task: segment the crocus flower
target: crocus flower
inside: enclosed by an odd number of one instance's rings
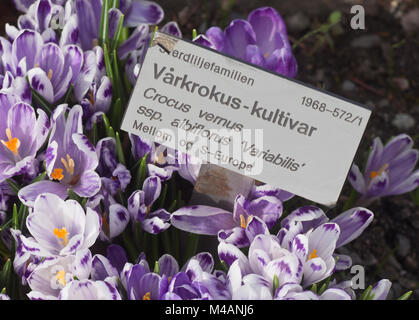
[[[387,279],[382,279],[374,285],[370,292],[369,296],[372,297],[372,300],[386,300],[390,289],[392,285],[391,281]]]
[[[129,222],[130,217],[127,209],[123,206],[118,203],[108,191],[103,184],[102,187],[98,194],[90,198],[86,204],[86,206],[91,208],[97,212],[101,218],[102,226],[100,234],[100,238],[101,240],[110,242],[114,238],[120,235],[125,229]]]
[[[248,16],[248,20],[238,19],[233,20],[227,28],[223,31],[218,27],[212,27],[204,34],[193,40],[203,45],[209,46],[217,50],[245,61],[259,65],[273,71],[289,77],[294,77],[297,72],[297,64],[292,52],[291,46],[288,39],[284,21],[276,10],[270,7],[263,7],[252,11]]]
[[[342,289],[336,288],[331,288],[327,289],[320,295],[316,294],[310,290],[304,290],[301,286],[297,284],[287,283],[277,289],[274,299],[277,300],[351,300],[351,296],[346,292]]]
[[[45,43],[41,35],[37,32],[32,30],[24,29],[17,36],[10,47],[3,46],[4,53],[3,56],[3,62],[5,66],[5,70],[11,72],[14,77],[21,77],[27,75],[31,87],[35,90],[49,102],[52,103],[56,102],[64,96],[70,85],[75,83],[83,63],[83,52],[77,45],[68,45],[61,48],[56,44],[51,42]]]
[[[64,8],[60,5],[55,4],[50,0],[38,0],[30,5],[26,13],[18,18],[17,24],[18,28],[6,24],[6,32],[10,39],[14,39],[16,34],[18,34],[19,30],[27,29],[32,30],[39,32],[42,36],[45,42],[52,42],[57,43],[58,38],[52,24],[53,20],[64,16]]]
[[[133,221],[138,221],[144,230],[153,234],[157,234],[165,230],[170,227],[169,219],[171,215],[164,209],[157,209],[156,211],[152,211],[152,207],[155,202],[160,196],[162,188],[160,178],[155,176],[145,179],[142,190],[135,191],[128,199],[128,210]]]
[[[97,144],[96,148],[96,152],[98,157],[99,163],[97,171],[101,177],[102,183],[110,194],[114,197],[120,189],[123,193],[131,181],[131,174],[129,170],[123,165],[118,162],[116,151],[116,143],[115,139],[108,137],[100,140]]]
[[[27,12],[32,4],[40,0],[13,0],[13,2],[15,5],[16,9],[22,12]],[[62,5],[68,0],[51,0],[53,2],[51,3]]]
[[[53,126],[46,155],[46,165],[47,173],[50,179],[56,181],[42,181],[31,184],[23,188],[19,192],[19,197],[26,205],[31,206],[39,194],[48,192],[56,194],[62,198],[66,198],[68,193],[68,189],[72,190],[81,197],[90,197],[98,193],[101,187],[101,180],[98,174],[94,171],[98,164],[98,158],[94,148],[89,141],[83,134],[82,119],[82,110],[79,104],[70,109],[67,120],[65,114],[67,109],[67,105],[60,105],[55,111],[52,117],[53,122]]]
[[[39,196],[36,200],[32,211],[27,218],[26,225],[33,239],[21,235],[21,239],[24,250],[34,255],[45,257],[74,255],[77,251],[89,248],[95,243],[100,231],[100,220],[98,214],[90,208],[85,212],[79,203],[73,200],[64,201],[56,195],[47,193]]]
[[[158,144],[131,134],[130,133],[131,149],[133,155],[135,160],[141,160],[147,153],[147,170],[149,176],[155,176],[159,177],[163,181],[168,181],[172,176],[173,172],[177,171],[178,168],[175,151],[163,145]]]
[[[367,204],[380,197],[392,195],[397,195],[409,192],[415,189],[419,186],[419,170],[413,171],[417,162],[419,155],[419,151],[413,148],[414,143],[411,137],[405,134],[401,134],[391,139],[384,147],[380,137],[374,139],[371,152],[368,159],[363,175],[356,164],[353,165],[349,174],[348,179],[351,184],[357,192],[361,194],[360,202]]]
[[[38,109],[38,119],[33,108],[29,105],[20,101],[20,99],[14,95],[0,92],[0,102],[1,106],[0,111],[0,182],[12,177],[26,172],[31,167],[38,150],[40,149],[49,133],[50,123],[48,116],[42,110]]]
[[[265,196],[249,201],[243,195],[238,195],[235,200],[233,213],[218,208],[200,205],[188,206],[179,209],[173,213],[171,221],[173,226],[182,230],[198,234],[213,235],[218,235],[219,240],[228,242],[240,247],[248,246],[249,244],[257,234],[268,234],[271,227],[275,225],[282,213],[282,203],[278,198],[270,196]]]
[[[326,251],[333,252],[334,248],[338,248],[348,243],[356,238],[366,229],[373,219],[373,214],[370,210],[363,208],[353,208],[339,215],[330,221],[322,210],[314,206],[305,206],[295,210],[280,222],[282,227],[278,233],[278,238],[282,247],[291,249],[297,238],[300,243],[301,248],[305,248],[304,244],[307,239],[296,237],[300,235],[304,235],[309,237],[313,236],[313,230],[320,230],[319,227],[323,226],[324,231],[331,231],[329,240],[323,240],[316,242],[322,246],[328,246]],[[351,258],[344,255],[340,255],[335,268],[340,270],[348,269],[351,265]],[[316,252],[311,251],[303,254],[307,257],[319,255],[317,253],[317,248],[312,247]],[[329,230],[327,226],[331,223],[337,225],[340,233],[333,233],[332,230],[337,230],[335,226]],[[316,231],[317,235],[328,234],[329,232]],[[337,257],[336,253],[334,256]]]
[[[118,50],[118,55],[121,60],[127,59],[125,67],[125,72],[130,82],[135,85],[137,79],[139,74],[140,68],[146,52],[150,43],[151,38],[154,34],[149,32],[149,27],[143,24],[138,26],[127,40],[123,43],[121,45]],[[182,33],[177,23],[172,21],[165,24],[159,31],[170,34],[180,38],[182,37]]]
[[[32,290],[28,295],[29,298],[33,300],[57,300],[60,292],[69,282],[73,281],[75,276],[80,280],[89,279],[92,260],[91,252],[87,249],[77,251],[76,255],[72,255],[63,257],[57,257],[53,259],[46,259],[37,265],[28,278],[28,285]]]
[[[59,295],[59,300],[121,300],[121,297],[118,291],[115,283],[107,279],[103,281],[81,280],[76,280],[72,281],[64,287],[61,291]]]
[[[120,16],[124,13],[124,25],[128,27],[136,27],[141,24],[158,24],[163,19],[164,13],[161,7],[154,2],[141,0],[125,0],[120,2],[119,9],[113,8],[109,10],[109,37],[112,38],[118,26]],[[74,28],[79,30],[78,37],[83,49],[87,51],[98,44],[102,7],[102,0],[76,0],[75,12],[77,17],[77,24],[73,25]],[[74,31],[67,31],[70,33]]]

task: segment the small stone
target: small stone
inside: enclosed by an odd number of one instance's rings
[[[406,32],[414,32],[419,31],[419,8],[418,8],[411,10],[401,17],[401,24],[403,28]]]
[[[402,130],[408,130],[414,127],[416,123],[415,119],[410,115],[405,113],[397,113],[392,122],[392,125],[396,127],[397,129]]]
[[[401,234],[397,234],[396,237],[398,242],[398,246],[397,253],[400,257],[405,257],[409,254],[411,246],[410,241],[407,237]]]
[[[393,85],[400,89],[401,91],[405,91],[409,89],[410,87],[410,85],[408,79],[401,77],[399,78],[393,78],[392,81]]]
[[[381,41],[380,37],[377,35],[365,35],[354,39],[350,44],[352,47],[357,48],[361,48],[366,49],[374,47],[380,45]]]
[[[349,80],[345,80],[342,85],[342,90],[348,92],[352,92],[357,90],[358,88],[353,82]]]
[[[298,33],[303,31],[309,27],[310,25],[310,19],[302,12],[297,12],[297,13],[287,18],[286,21],[287,28],[290,32],[294,33]]]

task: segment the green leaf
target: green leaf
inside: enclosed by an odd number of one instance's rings
[[[279,280],[277,275],[275,273],[273,280],[273,291],[274,295],[279,286]]]
[[[115,138],[115,134],[110,124],[108,117],[104,114],[103,115],[103,119],[107,136],[110,137]]]
[[[342,18],[342,13],[339,11],[336,11],[332,12],[329,16],[329,22],[332,24],[336,24],[340,22]]]
[[[12,228],[16,230],[18,229],[19,223],[18,213],[17,206],[15,203],[13,206],[12,223]]]
[[[80,196],[77,195],[72,189],[68,189],[68,198],[72,200],[74,200],[80,203],[81,199]]]
[[[122,32],[123,31],[124,15],[121,15],[117,28],[115,32],[114,38],[112,39],[110,51],[112,52],[117,49],[120,43]]]
[[[4,265],[3,269],[1,273],[1,279],[2,287],[7,287],[8,283],[8,281],[11,271],[12,267],[11,260],[9,257]]]
[[[147,171],[147,163],[148,153],[146,153],[143,157],[140,164],[138,168],[136,178],[137,176],[136,187],[138,189],[142,189],[143,183],[146,177]]]
[[[44,180],[45,177],[47,173],[45,172],[44,172],[39,175],[33,180],[32,180],[31,184],[37,182]]]
[[[313,284],[310,290],[316,294],[317,294],[317,284]]]
[[[6,181],[9,186],[16,195],[17,195],[20,190],[20,187],[13,181],[9,179],[6,179]]]
[[[197,38],[197,31],[198,30],[194,29],[192,31],[192,40],[193,40]]]
[[[398,300],[408,300],[412,294],[413,292],[414,291],[409,291],[407,292],[397,299]]]
[[[114,81],[115,81],[114,77],[113,72],[111,61],[109,54],[108,47],[106,43],[103,44],[104,57],[107,74],[111,82],[112,86],[112,88],[114,88],[116,87]]]
[[[109,25],[109,0],[103,0],[102,3],[101,21],[100,25],[99,36],[99,40],[100,44],[104,46],[106,43],[108,39]],[[80,31],[83,32],[83,30]]]
[[[43,97],[35,90],[31,87],[32,96],[32,100],[33,100],[49,115],[53,114],[52,113],[52,110],[54,110],[54,107]]]
[[[154,273],[159,274],[160,274],[159,262],[157,261],[155,261],[154,269]]]
[[[369,297],[370,299],[370,294],[372,289],[372,285],[370,285],[362,294],[359,299],[360,300],[370,300]]]
[[[118,160],[121,164],[126,165],[124,153],[120,138],[119,134],[117,131],[115,134],[116,144],[116,148]]]

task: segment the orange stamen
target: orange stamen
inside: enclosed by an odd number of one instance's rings
[[[315,258],[317,258],[318,257],[316,253],[317,253],[317,251],[315,248],[310,255],[309,254],[308,260]]]
[[[151,294],[152,293],[148,292],[143,296],[142,300],[151,300]]]
[[[56,237],[63,242],[64,245],[67,245],[68,243],[68,233],[65,227],[64,227],[61,229],[55,228],[53,232]]]
[[[55,168],[51,175],[51,177],[54,181],[55,180],[61,181],[64,177],[63,173],[63,169],[59,168]]]
[[[10,128],[7,128],[6,131],[6,135],[8,139],[8,141],[1,140],[1,143],[7,148],[16,156],[18,155],[18,150],[20,147],[21,143],[19,139],[17,138],[13,138]]]

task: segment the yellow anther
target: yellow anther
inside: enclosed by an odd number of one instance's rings
[[[61,228],[62,229],[55,228],[53,232],[56,237],[63,242],[64,246],[68,244],[68,233],[65,227]]]
[[[157,157],[155,162],[158,164],[163,165],[166,163],[166,159],[164,154],[162,151]]]
[[[312,258],[316,258],[318,257],[317,255],[317,251],[315,248],[309,256],[307,260],[314,259]]]
[[[269,51],[268,53],[267,51],[264,55],[264,58],[267,59],[270,55]]]
[[[371,179],[375,178],[375,177],[380,175],[385,171],[388,169],[389,165],[390,164],[386,163],[377,171],[373,171],[370,173],[370,177]]]
[[[8,139],[8,141],[1,140],[1,143],[7,148],[16,156],[18,155],[18,150],[21,144],[20,140],[17,138],[13,138],[10,128],[7,128],[6,131],[6,135]]]
[[[54,181],[55,180],[61,181],[64,177],[63,173],[63,169],[59,168],[55,168],[51,175],[51,177]]]
[[[64,287],[67,283],[65,279],[66,274],[64,270],[60,270],[57,272],[56,279],[59,283],[60,285]]]
[[[48,75],[48,79],[51,80],[53,76],[53,70],[51,69],[49,69]]]
[[[151,300],[151,294],[152,293],[148,292],[143,296],[142,300]]]
[[[73,159],[67,154],[66,158],[68,159],[61,158],[61,162],[64,166],[66,170],[66,172],[70,174],[70,175],[74,175],[75,163]]]
[[[249,223],[253,216],[248,216],[246,220],[243,215],[240,215],[240,226],[244,229],[246,229]]]

